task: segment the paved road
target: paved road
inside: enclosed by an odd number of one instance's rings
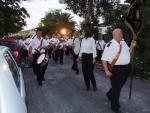
[[[37,84],[35,75],[33,75],[32,70],[32,69],[25,68],[23,69],[25,80],[26,87],[27,91],[28,109],[29,113],[113,113],[110,109],[110,105],[106,97],[105,98],[105,93],[109,88],[110,86],[108,78],[105,77],[103,72],[95,66],[95,75],[97,83],[98,91],[96,92],[91,91],[89,92],[86,91],[85,88],[81,71],[79,75],[77,75],[71,70],[71,66],[72,62],[70,58],[65,58],[65,62],[64,65],[56,64],[53,63],[53,61],[50,61],[45,76],[46,80],[43,85],[43,87],[39,87]],[[120,101],[122,106],[121,109],[124,113],[150,113],[150,83],[137,79],[134,82],[134,89],[133,93],[132,98],[130,101],[128,98],[128,93],[129,87],[128,82],[125,86],[121,94],[121,99]]]

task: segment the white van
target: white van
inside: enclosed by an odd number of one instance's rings
[[[0,113],[27,113],[27,109],[25,99],[26,101],[26,96],[24,82],[23,75],[20,67],[18,67],[18,66],[10,52],[8,48],[3,46],[0,46]]]

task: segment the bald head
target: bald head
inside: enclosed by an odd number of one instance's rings
[[[112,34],[114,39],[119,42],[122,40],[123,36],[122,30],[119,28],[115,28],[117,29],[114,29]]]

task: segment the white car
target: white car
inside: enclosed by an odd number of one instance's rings
[[[20,67],[18,67],[18,66],[10,52],[8,48],[3,46],[0,46],[0,113],[27,113],[26,100],[26,96],[24,82],[23,75]]]

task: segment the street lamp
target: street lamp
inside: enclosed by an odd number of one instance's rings
[[[60,31],[61,34],[63,35],[67,35],[67,29],[66,28],[62,28]]]

